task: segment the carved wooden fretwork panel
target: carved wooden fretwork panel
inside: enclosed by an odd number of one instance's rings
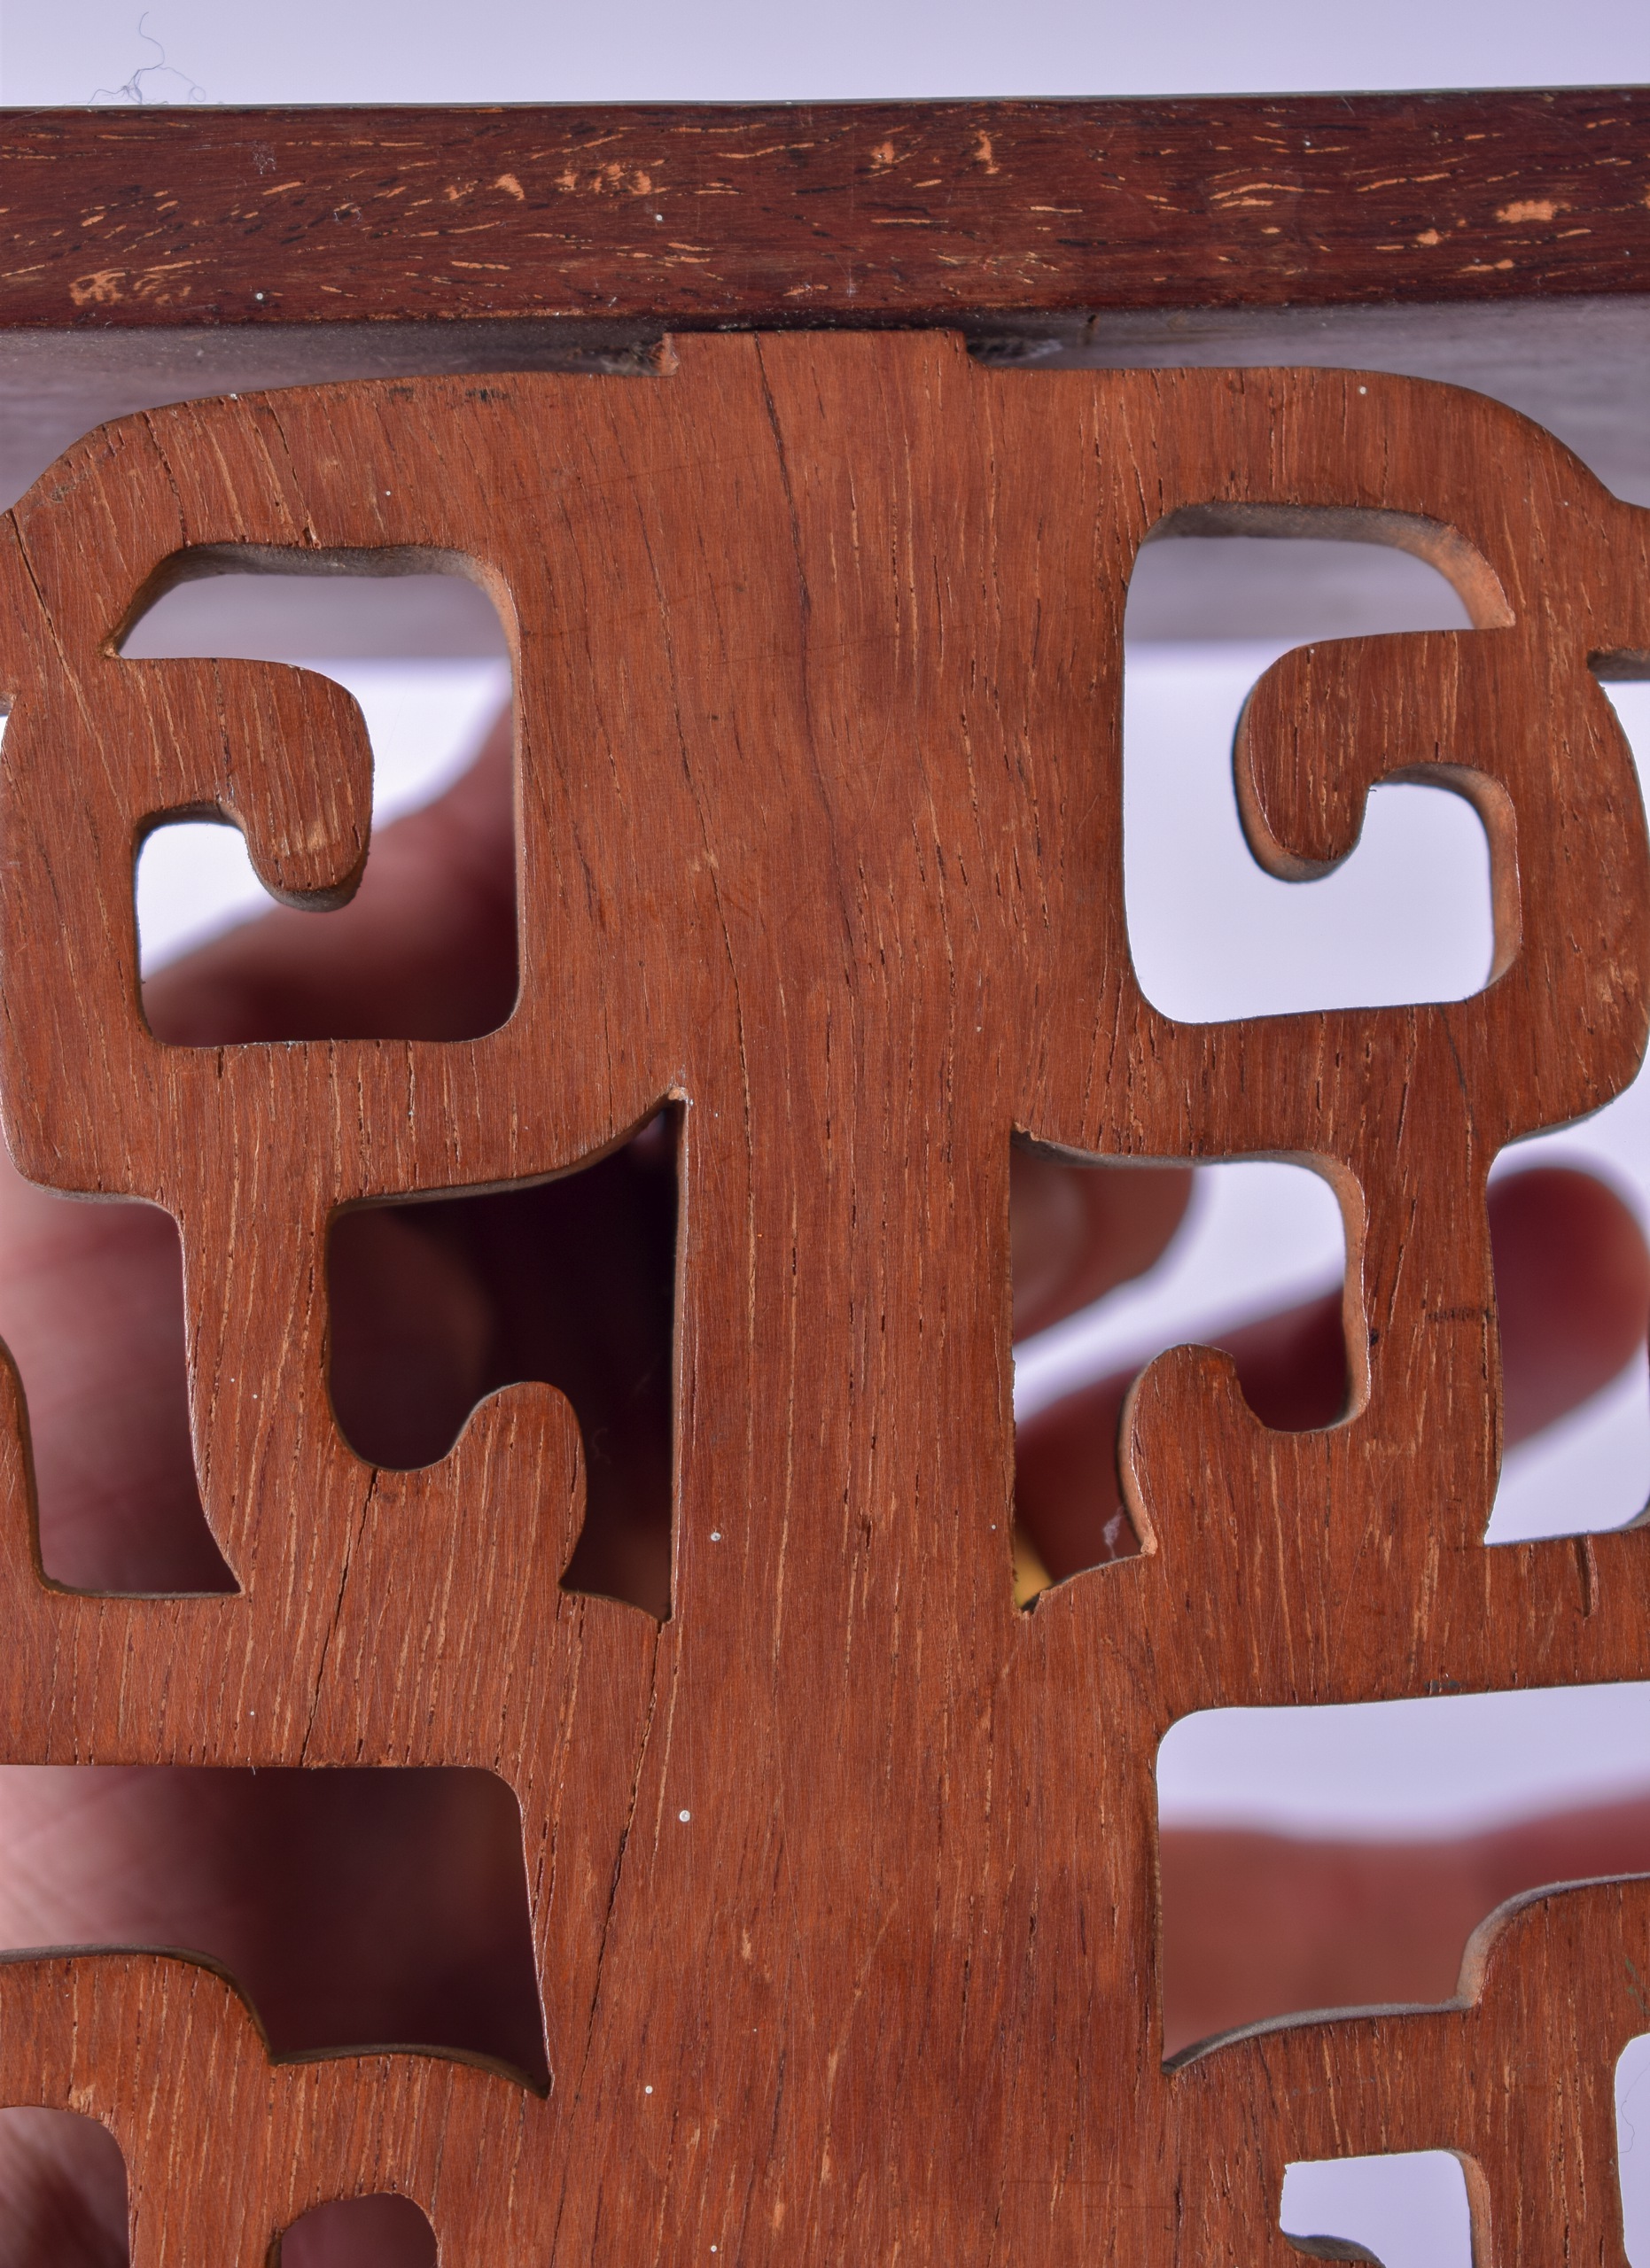
[[[1031,373],[980,369],[943,337],[688,340],[662,375],[371,383],[185,406],[104,428],[36,484],[4,533],[4,1106],[19,1164],[53,1188],[152,1199],[182,1226],[195,1446],[205,1504],[239,1595],[153,1600],[53,1591],[35,1573],[21,1400],[8,1388],[0,1752],[7,1761],[486,1766],[519,1798],[552,2087],[430,2053],[277,2062],[219,1973],[161,1954],[54,1955],[0,1965],[0,2099],[93,2111],[127,2155],[136,2263],[248,2268],[316,2200],[386,2188],[418,2202],[450,2263],[650,2262],[1169,2263],[1294,2258],[1275,2224],[1288,2159],[1447,2147],[1466,2159],[1485,2263],[1619,2259],[1611,2075],[1650,1970],[1650,1885],[1592,1886],[1530,1899],[1478,1940],[1457,2006],[1269,2027],[1163,2067],[1155,1903],[1156,1745],[1190,1710],[1642,1676],[1650,1656],[1650,1542],[1636,1534],[1485,1550],[1498,1455],[1498,1367],[1483,1184],[1508,1138],[1593,1109],[1628,1084],[1646,1041],[1646,852],[1631,762],[1593,665],[1650,656],[1650,522],[1505,408],[1414,382],[1327,372]],[[351,888],[368,839],[370,765],[359,713],[327,682],[274,665],[121,658],[119,635],[155,588],[222,546],[291,565],[463,562],[510,625],[517,666],[521,996],[510,1021],[476,1042],[165,1047],[142,1021],[132,909],[134,847],[154,815],[214,807],[236,819],[272,889],[319,905]],[[1148,1006],[1130,970],[1121,874],[1120,626],[1133,555],[1148,535],[1257,524],[1401,543],[1452,577],[1477,627],[1318,646],[1280,662],[1249,705],[1237,767],[1252,843],[1280,872],[1343,855],[1376,781],[1435,776],[1475,800],[1493,846],[1496,975],[1462,1003],[1184,1027]],[[324,1235],[335,1208],[366,1198],[555,1176],[612,1146],[670,1096],[685,1104],[673,1611],[667,1622],[561,1588],[583,1501],[578,1429],[548,1387],[496,1394],[440,1465],[375,1475],[343,1444],[324,1390]],[[1287,1153],[1327,1175],[1347,1216],[1352,1413],[1327,1433],[1273,1434],[1249,1415],[1226,1357],[1183,1349],[1152,1366],[1131,1402],[1122,1455],[1141,1553],[1013,1604],[1007,1182],[1012,1136],[1111,1159]]]

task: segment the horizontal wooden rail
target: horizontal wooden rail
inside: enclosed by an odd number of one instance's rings
[[[56,329],[504,318],[671,327],[948,322],[1135,309],[1501,301],[1537,296],[1650,292],[1650,91],[1567,90],[1159,101],[1074,100],[705,106],[16,111],[1,117],[0,326]]]

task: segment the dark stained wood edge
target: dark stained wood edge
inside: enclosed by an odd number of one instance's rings
[[[1650,291],[1650,90],[1562,89],[1271,98],[457,108],[107,109],[0,113],[0,327],[111,329],[360,321],[576,320],[657,328],[953,323],[988,317],[1171,308],[1474,302]]]

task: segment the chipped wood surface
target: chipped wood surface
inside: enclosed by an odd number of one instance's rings
[[[1189,1711],[1644,1676],[1650,1542],[1641,1532],[1488,1550],[1500,1394],[1484,1177],[1509,1138],[1596,1107],[1630,1082],[1646,1045],[1650,874],[1631,759],[1591,665],[1650,668],[1650,514],[1620,503],[1542,431],[1484,399],[1375,374],[988,370],[943,336],[681,339],[658,377],[419,378],[191,404],[120,421],[70,451],[4,524],[0,1101],[24,1172],[59,1190],[150,1198],[182,1227],[194,1442],[206,1509],[240,1593],[167,1601],[67,1594],[38,1578],[20,1391],[4,1373],[0,1753],[7,1762],[485,1765],[519,1798],[551,2086],[431,2052],[275,2062],[227,1981],[175,1956],[107,1953],[0,1961],[0,2097],[91,2110],[116,2132],[130,2169],[135,2268],[260,2268],[275,2233],[320,2197],[389,2187],[416,2199],[453,2261],[916,2263],[1285,2261],[1276,2201],[1291,2157],[1444,2146],[1467,2159],[1482,2264],[1621,2261],[1611,2081],[1650,1969],[1650,1884],[1547,1893],[1481,1932],[1453,2008],[1273,2025],[1164,2065],[1154,1845],[1156,1742]],[[135,846],[156,815],[214,807],[237,819],[271,885],[322,905],[350,888],[370,817],[358,721],[332,687],[277,666],[121,659],[113,645],[136,607],[200,549],[242,544],[294,566],[434,555],[469,563],[510,627],[517,679],[522,994],[509,1021],[477,1041],[166,1047],[143,1024],[131,901]],[[1121,876],[1120,629],[1130,569],[1148,534],[1263,526],[1362,534],[1421,551],[1461,589],[1474,630],[1350,641],[1287,656],[1261,683],[1238,755],[1250,839],[1280,873],[1343,855],[1375,781],[1430,774],[1478,803],[1496,866],[1497,977],[1465,1002],[1186,1027],[1147,1005],[1129,964]],[[325,1392],[324,1232],[339,1205],[571,1171],[673,1097],[684,1106],[673,1603],[667,1620],[562,1588],[583,1509],[578,1425],[549,1387],[505,1388],[435,1467],[375,1473],[339,1438]],[[1091,1157],[1295,1156],[1329,1177],[1346,1212],[1351,1414],[1324,1433],[1269,1433],[1246,1410],[1226,1357],[1183,1348],[1148,1370],[1126,1411],[1123,1465],[1140,1552],[1013,1604],[1008,1184],[1015,1134]]]
[[[1645,90],[1567,90],[1147,101],[1027,101],[463,109],[157,109],[6,113],[0,119],[4,198],[0,326],[144,327],[381,320],[575,319],[611,327],[987,322],[993,317],[1203,307],[1351,306],[1650,292],[1650,155]]]

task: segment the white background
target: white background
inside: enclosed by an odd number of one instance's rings
[[[1650,78],[1650,27],[1639,0],[1573,0],[1560,8],[1532,0],[1386,0],[1378,7],[1318,0],[1174,1],[972,0],[840,0],[830,8],[735,0],[712,5],[646,0],[601,9],[581,0],[525,6],[505,0],[401,0],[393,6],[304,0],[260,6],[236,0],[159,0],[149,22],[180,74],[170,92],[195,84],[219,103],[817,99],[954,95],[1133,95],[1515,84],[1612,83]],[[119,86],[154,57],[135,36],[140,6],[128,0],[9,0],[0,16],[0,92],[11,103],[79,103]]]
[[[1020,0],[942,7],[910,0],[843,0],[832,9],[631,0],[624,9],[406,0],[393,7],[300,0],[256,8],[220,0],[159,0],[147,19],[167,65],[138,83],[149,99],[198,94],[215,102],[827,98],[967,94],[1155,94],[1650,80],[1650,7],[1642,0],[1572,0],[1566,6],[1391,0],[1380,8],[1291,0],[1141,7]],[[1343,875],[1303,891],[1260,877],[1238,843],[1224,773],[1231,714],[1266,652],[1157,644],[1137,650],[1129,671],[1130,919],[1148,992],[1181,1012],[1233,1014],[1302,985],[1312,1000],[1428,997],[1470,989],[1486,949],[1482,845],[1466,809],[1419,788],[1377,797],[1367,840]],[[1607,1788],[1650,1783],[1650,1707],[1639,1692],[1258,1716],[1253,1712],[1179,1729],[1164,1770],[1164,1813],[1377,1832],[1473,1822]],[[1055,1383],[1160,1345],[1190,1328],[1329,1281],[1338,1265],[1339,1226],[1325,1190],[1292,1168],[1252,1166],[1214,1171],[1162,1281],[1032,1350],[1022,1371],[1028,1407]],[[1616,1524],[1650,1491],[1650,1396],[1640,1371],[1569,1424],[1558,1441],[1517,1453],[1503,1487],[1497,1532],[1534,1533]],[[381,762],[381,812],[429,792],[462,757],[498,687],[496,665],[471,659],[420,664],[326,663],[362,696]],[[0,97],[10,104],[77,103],[120,91],[159,51],[139,37],[133,0],[5,0],[0,6]],[[1402,2193],[1396,2221],[1362,2170],[1309,2195],[1311,2177],[1293,2177],[1288,2225],[1363,2237],[1394,2268],[1467,2260],[1447,2171],[1387,2164],[1373,2179]],[[1650,1101],[1638,1092],[1553,1146],[1604,1168],[1644,1210],[1650,1174]],[[232,882],[160,871],[170,847],[144,881],[151,958],[232,909]],[[1650,714],[1642,688],[1626,688],[1620,707],[1650,762]],[[1382,957],[1396,928],[1407,958]]]

